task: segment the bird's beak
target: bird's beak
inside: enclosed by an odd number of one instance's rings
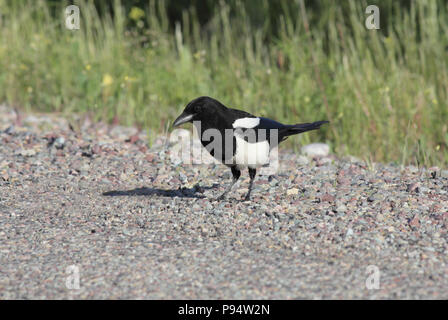
[[[194,116],[194,114],[187,114],[184,112],[174,121],[173,126],[174,127],[176,127],[180,125],[191,121]]]

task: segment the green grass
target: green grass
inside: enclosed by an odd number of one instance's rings
[[[168,131],[170,124],[191,99],[203,95],[213,96],[227,105],[289,123],[329,119],[332,123],[321,130],[300,136],[300,144],[312,141],[327,141],[338,155],[353,155],[374,161],[446,166],[448,162],[448,13],[443,1],[411,1],[409,10],[402,10],[396,1],[382,1],[379,5],[382,14],[387,11],[388,25],[381,25],[382,31],[368,30],[364,26],[366,1],[344,1],[345,10],[330,0],[324,15],[316,17],[303,10],[296,12],[285,11],[280,17],[280,28],[275,38],[268,37],[264,27],[254,28],[241,6],[236,15],[231,15],[227,6],[223,4],[205,28],[201,28],[194,9],[185,11],[181,22],[172,31],[162,1],[150,1],[141,18],[135,8],[132,14],[115,1],[114,16],[102,15],[101,19],[91,1],[78,1],[82,16],[80,31],[70,31],[65,28],[62,7],[50,7],[46,1],[0,1],[0,101],[19,108],[49,112],[57,111],[65,114],[89,112],[97,120],[118,121],[124,124],[134,124],[160,132]],[[296,138],[288,140],[290,148],[298,144]],[[307,29],[305,21],[314,21]]]

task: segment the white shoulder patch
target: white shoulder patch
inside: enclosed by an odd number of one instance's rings
[[[253,128],[257,126],[260,122],[260,118],[242,118],[238,119],[232,124],[233,128]]]

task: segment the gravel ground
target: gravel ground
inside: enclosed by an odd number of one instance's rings
[[[257,176],[252,202],[240,202],[248,187],[248,173],[243,171],[243,179],[224,202],[211,200],[222,192],[230,181],[230,170],[221,165],[174,165],[169,158],[170,146],[160,137],[148,148],[146,135],[132,128],[94,124],[85,119],[74,119],[70,128],[67,121],[54,115],[17,115],[10,109],[0,105],[0,265],[0,299],[90,299],[141,299],[333,299],[448,298],[447,237],[448,213],[448,172],[437,168],[421,169],[380,164],[369,165],[353,158],[341,159],[332,156],[308,159],[284,150],[280,154],[280,168],[274,176]],[[73,265],[79,268],[80,289],[68,289],[66,284],[72,272],[66,268]],[[379,277],[368,272],[368,265],[378,272]],[[366,282],[375,284],[370,290],[366,286]]]

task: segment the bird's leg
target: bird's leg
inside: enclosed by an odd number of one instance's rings
[[[256,169],[248,168],[249,172],[250,180],[248,192],[244,200],[246,201],[250,200],[250,195],[252,190],[253,182],[255,178],[256,173]]]
[[[232,176],[232,182],[228,187],[224,193],[219,196],[216,200],[223,200],[226,195],[232,188],[236,182],[237,182],[240,177],[241,173],[240,169],[239,171],[234,165],[232,168],[231,166]]]

